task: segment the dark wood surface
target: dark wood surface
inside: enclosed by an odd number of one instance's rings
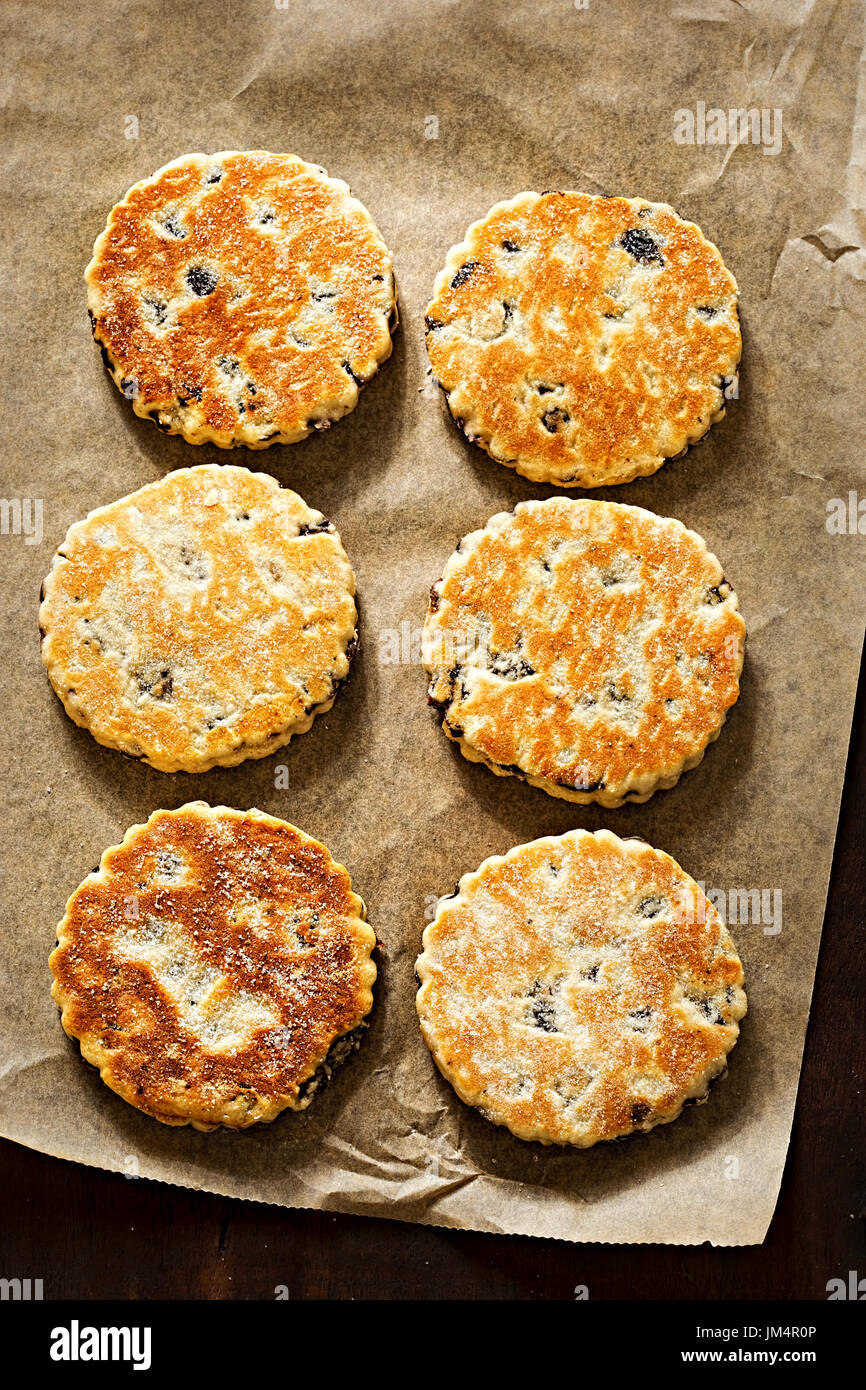
[[[866,1089],[864,924],[866,903],[866,741],[863,736],[866,679],[861,675],[826,921],[792,1143],[776,1215],[764,1246],[739,1249],[597,1246],[452,1232],[394,1222],[272,1208],[110,1175],[36,1154],[11,1143],[0,1143],[0,1276],[42,1278],[45,1298],[272,1299],[277,1286],[286,1286],[292,1299],[434,1298],[489,1299],[573,1299],[575,1285],[587,1285],[590,1298],[648,1299],[826,1298],[826,1281],[855,1269],[866,1277],[863,1117]]]

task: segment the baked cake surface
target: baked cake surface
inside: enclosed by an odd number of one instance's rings
[[[724,1070],[746,1008],[742,966],[726,927],[697,884],[666,854],[636,840],[621,840],[610,832],[577,830],[518,846],[462,878],[454,895],[440,899],[435,919],[424,932],[417,1003],[422,1033],[437,1065],[462,1100],[522,1139],[585,1147],[674,1120],[686,1103],[704,1100],[711,1084]]]
[[[101,742],[164,771],[199,772],[267,755],[310,727],[316,715],[331,707],[357,644],[354,574],[334,526],[269,476],[230,466],[204,465],[178,470],[72,525],[44,583],[40,617],[43,658],[52,684],[70,717]]]
[[[340,1060],[352,1050],[373,1000],[375,937],[348,874],[323,845],[295,827],[256,810],[244,812],[194,801],[174,811],[156,810],[145,825],[131,826],[122,843],[104,851],[100,865],[70,897],[50,961],[54,999],[62,1011],[62,1025],[109,1087],[134,1106],[166,1124],[239,1128],[272,1119],[285,1108],[303,1109]]]
[[[431,591],[421,655],[429,677],[429,699],[441,717],[442,728],[469,760],[484,762],[495,774],[516,775],[557,797],[615,807],[625,800],[644,801],[659,787],[672,787],[683,771],[698,764],[738,696],[746,632],[737,597],[702,538],[676,520],[617,503],[556,497],[519,504],[513,512],[496,514],[484,528],[463,538]]]
[[[294,442],[354,409],[361,389],[391,352],[391,331],[398,321],[391,257],[367,209],[353,196],[345,183],[293,155],[226,151],[182,156],[132,188],[112,211],[85,273],[91,326],[110,374],[138,414],[190,442],[255,448]]]
[[[724,414],[741,354],[736,282],[713,244],[668,205],[618,197],[598,197],[575,192],[523,193],[492,208],[449,253],[427,311],[427,348],[434,376],[443,389],[452,415],[469,438],[500,462],[535,481],[585,488],[622,483],[653,471],[700,439]]]

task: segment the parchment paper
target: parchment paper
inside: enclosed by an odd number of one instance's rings
[[[828,501],[865,493],[861,360],[864,321],[862,7],[846,3],[704,0],[487,3],[255,0],[174,5],[127,0],[73,7],[40,3],[5,5],[3,433],[6,499],[43,499],[43,540],[0,535],[6,615],[2,733],[7,811],[2,948],[3,1041],[0,1131],[27,1146],[108,1169],[274,1203],[585,1241],[760,1243],[773,1213],[789,1138],[831,859],[864,625],[862,535],[827,531]],[[575,807],[464,761],[437,729],[418,662],[385,662],[396,630],[412,646],[432,583],[459,536],[525,497],[547,495],[461,439],[427,380],[421,321],[435,273],[471,220],[518,191],[559,187],[668,200],[716,241],[739,281],[745,346],[739,399],[703,445],[649,479],[596,495],[674,515],[705,536],[738,592],[750,631],[741,700],[701,766],[647,804],[609,812]],[[650,1135],[580,1153],[523,1144],[463,1106],[436,1072],[416,1026],[412,969],[430,902],[487,855],[577,825],[639,835],[667,851],[708,888],[782,891],[782,931],[752,921],[730,926],[745,962],[750,1008],[728,1075],[704,1106]],[[324,840],[351,872],[385,948],[371,1030],[361,1050],[308,1111],[241,1134],[163,1128],[111,1094],[62,1035],[45,964],[67,896],[129,825],[194,797],[273,812]],[[335,520],[356,569],[362,608],[362,653],[333,710],[276,757],[196,777],[163,775],[101,748],[67,719],[42,670],[36,622],[38,586],[70,522],[178,466],[225,459],[270,471]],[[346,179],[371,210],[395,257],[403,316],[393,355],[346,421],[302,445],[229,455],[164,437],[134,415],[102,369],[88,330],[81,274],[110,208],[132,183],[183,152],[235,147],[293,151]],[[782,110],[782,147],[677,143],[676,112],[699,105]],[[276,766],[288,768],[288,790],[275,787]]]

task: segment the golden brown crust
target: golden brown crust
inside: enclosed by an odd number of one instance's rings
[[[346,184],[292,155],[226,151],[183,156],[132,188],[111,213],[85,274],[92,327],[111,375],[139,415],[192,442],[257,448],[296,441],[354,409],[360,388],[391,353],[391,329],[397,322],[393,269],[388,251],[365,207],[351,196]]]
[[[493,207],[450,252],[427,311],[427,345],[434,376],[445,391],[451,413],[470,438],[498,460],[534,480],[565,486],[593,487],[625,482],[652,472],[700,438],[725,412],[725,385],[735,374],[741,350],[736,283],[715,247],[667,205],[617,197],[601,198],[574,192],[526,193]]]
[[[207,465],[176,471],[72,525],[44,583],[40,619],[43,658],[53,686],[71,718],[103,744],[142,759],[158,770],[198,772],[268,755],[311,726],[315,715],[330,708],[347,671],[357,639],[354,575],[335,528],[295,494],[268,476],[232,466]]]
[[[702,539],[675,520],[621,504],[559,497],[519,504],[513,513],[501,513],[461,541],[431,593],[421,654],[430,677],[429,699],[441,712],[443,729],[469,760],[485,762],[494,772],[519,775],[557,797],[614,807],[626,800],[645,800],[659,787],[669,787],[700,760],[738,696],[746,630],[736,596]]]
[[[63,1026],[108,1086],[131,1104],[169,1125],[243,1128],[309,1102],[309,1084],[336,1042],[361,1024],[372,1005],[374,931],[366,925],[363,901],[353,892],[348,873],[322,845],[293,826],[254,810],[245,813],[196,801],[173,811],[156,811],[145,825],[134,825],[69,899],[50,964],[54,977],[52,995],[61,1009]]]
[[[422,1032],[440,1070],[463,1100],[523,1139],[585,1147],[674,1120],[687,1102],[701,1100],[724,1067],[746,1009],[742,967],[723,923],[696,883],[667,855],[639,841],[624,841],[607,831],[574,831],[516,847],[504,857],[493,857],[462,879],[454,896],[440,900],[436,918],[424,933],[417,1002]]]

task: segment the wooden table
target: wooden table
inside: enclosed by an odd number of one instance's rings
[[[866,671],[860,685],[813,1007],[793,1137],[777,1213],[764,1246],[739,1249],[596,1246],[449,1231],[396,1222],[280,1209],[131,1180],[39,1155],[11,1143],[0,1143],[0,1276],[43,1278],[44,1298],[272,1299],[277,1286],[287,1286],[291,1299],[356,1298],[573,1299],[576,1284],[588,1285],[590,1299],[663,1297],[689,1299],[795,1298],[826,1299],[826,1281],[854,1270],[866,1277],[863,1116],[866,1088],[864,924],[866,917],[866,743],[862,728],[866,697]]]

